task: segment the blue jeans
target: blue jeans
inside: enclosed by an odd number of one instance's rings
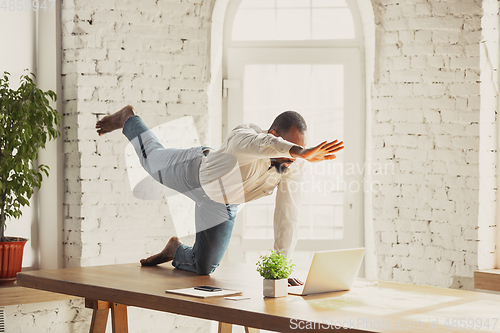
[[[219,203],[212,200],[206,195],[199,182],[199,170],[205,147],[193,147],[188,149],[164,148],[153,133],[148,129],[139,117],[135,115],[127,120],[123,127],[123,133],[133,145],[143,167],[155,180],[168,187],[191,198],[196,204],[195,213],[196,238],[193,247],[181,244],[175,252],[172,265],[177,268],[205,275],[213,272],[218,266],[228,246],[232,231],[237,210],[237,205]]]

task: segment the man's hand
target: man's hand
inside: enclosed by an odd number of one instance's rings
[[[288,286],[297,286],[305,284],[300,280],[296,278],[288,278]]]
[[[290,155],[295,158],[302,158],[307,160],[310,162],[318,162],[328,160],[332,160],[336,158],[335,153],[343,149],[344,150],[343,141],[338,142],[338,140],[330,142],[325,141],[315,147],[309,148],[304,149],[298,146],[295,146],[290,149]]]

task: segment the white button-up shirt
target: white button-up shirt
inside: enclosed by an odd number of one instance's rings
[[[270,158],[292,158],[289,151],[295,144],[270,134],[253,124],[244,124],[235,128],[224,141],[220,149],[203,157],[200,167],[200,182],[206,193],[212,200],[223,203],[235,204],[247,202],[272,194],[277,186],[276,204],[274,218],[274,249],[289,255],[293,252],[297,238],[298,207],[300,203],[300,183],[302,179],[303,160],[298,159],[290,165],[289,169],[282,174],[278,173],[271,165]]]

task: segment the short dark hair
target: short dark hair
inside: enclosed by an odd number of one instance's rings
[[[289,110],[282,113],[275,118],[269,130],[273,129],[279,134],[288,132],[292,127],[296,127],[299,132],[303,133],[307,130],[307,126],[305,120],[298,112]]]

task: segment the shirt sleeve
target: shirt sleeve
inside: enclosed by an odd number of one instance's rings
[[[232,137],[230,141],[230,150],[236,155],[240,157],[245,157],[254,159],[257,158],[274,158],[285,157],[292,158],[289,151],[295,144],[292,143],[268,133],[262,133],[259,128],[254,128],[249,125],[241,125],[233,130]]]
[[[304,161],[296,161],[298,167],[293,170],[291,168],[287,175],[283,177],[277,188],[275,212],[274,213],[274,250],[281,252],[288,256],[291,256],[295,247],[297,241],[298,223],[299,208],[301,199],[301,185],[303,178]]]

